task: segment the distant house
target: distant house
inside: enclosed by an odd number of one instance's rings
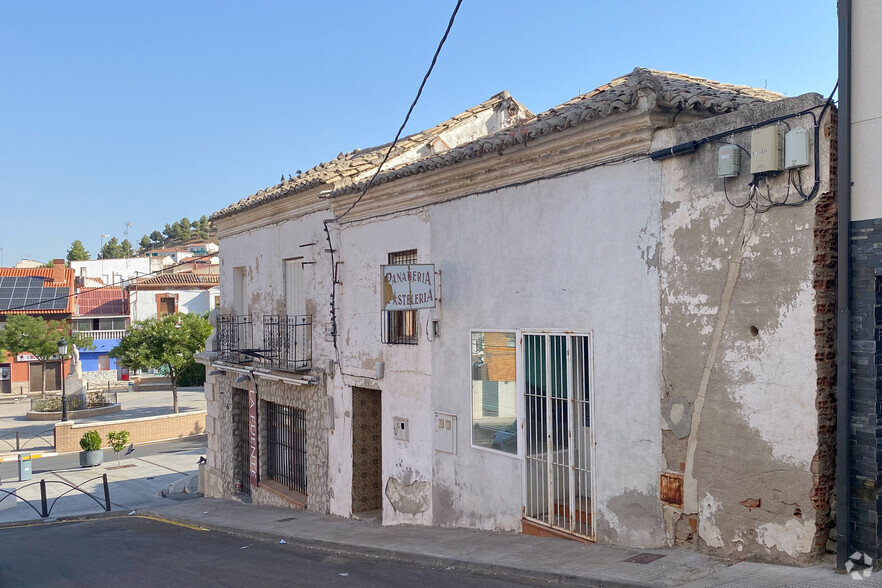
[[[163,274],[135,279],[126,288],[128,293],[132,322],[160,317],[177,312],[205,314],[220,304],[220,282],[218,274],[203,274],[192,272],[178,272],[180,273]]]
[[[128,300],[124,289],[120,287],[104,287],[100,288],[81,289],[76,296],[75,314],[73,320],[73,329],[92,338],[94,349],[88,350],[80,349],[80,356],[84,378],[91,382],[97,382],[116,379],[116,360],[109,355],[110,351],[117,346],[124,335],[129,324]]]
[[[131,258],[103,259],[80,261],[72,261],[69,266],[75,270],[78,287],[87,287],[94,286],[94,280],[101,280],[101,285],[112,286],[122,286],[126,282],[136,277],[145,275],[150,273],[151,263],[147,257],[135,257]]]
[[[18,268],[0,268],[0,328],[4,328],[7,316],[21,314],[41,317],[47,320],[69,320],[74,311],[74,271],[65,267],[64,259],[55,259],[52,268],[42,267]],[[43,379],[43,364],[29,353],[0,357],[0,393],[25,394],[32,390],[40,390]],[[63,363],[58,357],[45,364],[47,390],[61,390]]]

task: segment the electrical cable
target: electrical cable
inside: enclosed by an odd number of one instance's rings
[[[198,256],[185,258],[185,260],[153,272],[149,272],[128,280],[122,280],[98,287],[94,288],[88,288],[89,291],[101,290],[106,288],[117,287],[123,284],[147,277],[161,275],[166,273],[172,269],[201,259],[215,257],[215,253]],[[24,310],[37,305],[60,300],[64,300],[77,297],[78,293],[74,293],[58,297],[16,307],[4,309],[0,310],[0,316],[8,312]]]
[[[420,85],[416,95],[393,141],[390,145],[383,159],[357,199],[338,217],[334,220],[339,221],[344,217],[360,202],[379,174],[383,166],[387,161],[399,139],[419,99],[429,77],[432,72],[442,48],[452,28],[456,16],[463,0],[457,0],[457,3],[450,18],[446,29],[433,56],[431,63]]]
[[[359,377],[345,372],[342,367],[340,351],[337,344],[336,302],[337,269],[334,257],[334,251],[328,226],[332,222],[339,222],[361,201],[378,176],[383,166],[387,162],[411,116],[421,96],[423,90],[436,64],[441,51],[449,35],[463,0],[458,0],[451,15],[444,33],[435,51],[429,67],[424,76],[416,94],[396,135],[386,152],[382,160],[358,197],[341,215],[332,220],[323,221],[324,229],[331,257],[332,271],[332,279],[330,301],[331,334],[334,349],[341,375],[353,377]]]

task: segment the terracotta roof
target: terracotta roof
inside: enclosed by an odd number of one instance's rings
[[[0,293],[0,314],[23,314],[46,315],[52,314],[63,315],[72,313],[74,304],[73,292],[75,272],[70,268],[57,268],[63,280],[55,282],[56,268],[5,268],[0,268],[0,278],[42,278],[42,282],[35,280],[29,281],[27,290],[32,291],[36,286],[37,291],[50,288],[57,289],[41,299],[53,302],[52,306],[63,306],[59,308],[48,308],[49,303],[29,303],[24,300],[35,300],[29,293],[27,298],[23,298],[18,291],[11,293],[8,297],[3,295],[7,292]]]
[[[501,153],[503,149],[530,141],[537,138],[620,112],[625,112],[637,107],[642,98],[650,108],[688,109],[715,114],[731,112],[741,107],[784,99],[783,95],[766,90],[722,83],[676,73],[636,68],[631,73],[620,77],[590,92],[583,94],[504,131],[478,139],[441,155],[430,157],[395,170],[381,173],[374,181],[375,185],[490,154]],[[332,197],[359,192],[364,188],[365,182],[352,182],[332,192]]]
[[[475,140],[443,153],[381,172],[373,184],[379,184],[493,153],[499,153],[506,147],[522,144],[539,137],[564,130],[593,120],[634,109],[643,99],[649,108],[687,109],[713,114],[727,113],[752,104],[781,100],[783,95],[761,89],[723,83],[677,73],[635,68],[632,72],[538,115],[532,115],[515,126]],[[368,169],[376,169],[388,145],[341,154],[333,161],[321,164],[299,177],[259,192],[213,214],[211,220],[223,218],[262,204],[324,184],[333,185],[332,197],[361,192],[368,180],[364,176],[354,177]],[[392,155],[413,147],[415,143],[427,140],[440,126],[403,139]],[[474,109],[484,108],[493,100],[512,99],[504,91]]]
[[[249,196],[211,215],[211,220],[222,218],[283,197],[305,191],[323,184],[333,186],[375,170],[382,161],[390,143],[365,149],[356,149],[345,154],[341,152],[334,160],[322,163],[293,178]],[[390,155],[389,162],[407,152],[427,145],[443,132],[461,125],[474,118],[476,114],[489,110],[505,109],[510,116],[533,117],[532,113],[504,90],[483,102],[429,129],[400,139]]]
[[[103,287],[105,288],[87,289],[81,289],[77,295],[77,300],[78,312],[76,316],[84,317],[91,316],[123,316],[128,315],[128,306],[123,288],[119,287]]]
[[[168,288],[209,288],[220,284],[220,276],[217,274],[205,274],[190,272],[176,272],[178,273],[162,274],[147,277],[139,278],[130,283],[129,287],[137,288],[142,286]]]

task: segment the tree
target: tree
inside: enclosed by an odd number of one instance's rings
[[[109,259],[118,258],[119,249],[120,245],[116,237],[112,237],[111,239],[104,244],[101,248],[98,258],[101,259]]]
[[[194,221],[194,223],[198,238],[202,240],[208,240],[210,236],[210,222],[206,215],[202,215],[198,221]]]
[[[129,432],[125,430],[120,431],[114,431],[108,432],[107,437],[108,441],[117,457],[119,467],[120,464],[120,458],[119,453],[124,449],[129,442]]]
[[[6,328],[0,332],[0,347],[12,354],[29,353],[33,355],[40,361],[43,368],[43,378],[41,384],[41,394],[45,393],[45,380],[46,362],[58,353],[58,342],[63,336],[68,342],[68,357],[72,351],[74,344],[82,349],[93,349],[92,339],[79,333],[72,333],[70,324],[63,321],[47,321],[40,317],[35,317],[27,315],[8,315],[6,322]]]
[[[70,248],[67,253],[67,258],[68,262],[90,260],[90,253],[85,249],[83,243],[79,240],[74,240],[72,243]]]
[[[154,230],[150,235],[150,240],[155,243],[159,243],[163,241],[163,235],[160,231],[156,230]]]
[[[166,223],[164,228],[162,232],[165,236],[165,237],[169,239],[174,238],[175,233],[174,232],[174,228],[173,230],[172,226],[167,223]]]
[[[140,241],[139,245],[141,249],[142,250],[146,250],[150,247],[152,243],[150,238],[145,234]]]
[[[195,363],[194,354],[204,350],[205,342],[212,330],[209,320],[201,315],[175,313],[159,318],[153,318],[136,322],[110,354],[131,370],[139,370],[155,368],[168,372],[171,381],[174,413],[178,412],[177,382],[182,370]]]
[[[116,257],[121,258],[128,258],[134,256],[134,251],[133,247],[131,243],[127,238],[121,242],[118,252],[120,254]]]

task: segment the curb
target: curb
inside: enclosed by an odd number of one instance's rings
[[[152,516],[156,518],[176,523],[202,527],[208,529],[261,540],[282,540],[303,547],[411,563],[418,563],[435,567],[452,567],[472,572],[499,575],[509,575],[561,584],[601,588],[660,588],[664,585],[633,582],[598,577],[582,576],[540,570],[513,565],[481,563],[453,556],[432,555],[401,551],[390,548],[358,545],[343,542],[320,539],[307,539],[266,532],[254,531],[175,516],[171,516],[151,510],[139,510],[138,514]]]

